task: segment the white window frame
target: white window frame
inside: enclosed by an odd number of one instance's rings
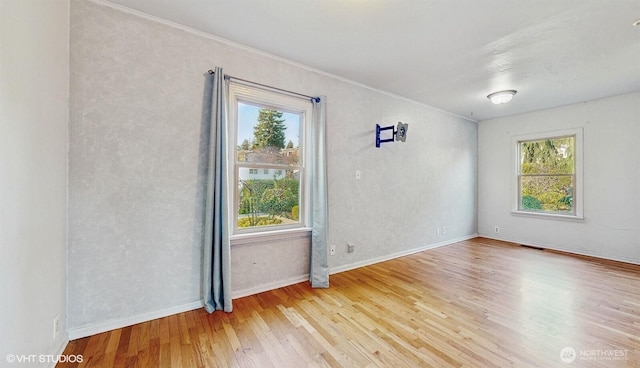
[[[512,199],[513,205],[511,213],[517,216],[522,216],[561,220],[578,221],[584,221],[583,202],[584,204],[583,175],[583,128],[573,128],[569,129],[514,136],[512,138],[512,144],[514,165],[513,184],[512,182],[513,194]],[[573,197],[573,213],[558,213],[539,211],[528,211],[520,209],[520,190],[519,179],[521,167],[521,156],[520,143],[526,141],[530,141],[568,137],[572,136],[575,140],[574,154],[575,172],[575,179]]]
[[[313,107],[311,101],[265,89],[230,81],[229,87],[228,132],[230,143],[228,173],[230,193],[232,207],[229,212],[229,232],[232,245],[235,245],[268,239],[287,238],[293,236],[305,235],[311,231],[309,222],[310,216],[310,181],[311,167],[310,162],[311,126],[313,115]],[[247,228],[238,228],[238,199],[237,186],[239,171],[237,164],[237,111],[239,102],[262,105],[277,110],[301,115],[300,138],[299,137],[300,155],[299,222],[294,224],[287,224]]]

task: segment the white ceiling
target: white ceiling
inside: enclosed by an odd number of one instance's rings
[[[260,50],[348,79],[478,121],[626,93],[640,91],[640,27],[631,26],[640,16],[640,0],[238,0],[109,0],[114,3]],[[518,93],[508,105],[492,105],[486,97],[488,93],[504,89],[517,89]]]

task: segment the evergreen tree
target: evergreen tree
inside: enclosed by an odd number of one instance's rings
[[[242,143],[239,147],[242,150],[249,150],[251,146],[249,141],[247,140],[249,139],[244,139]]]
[[[276,110],[266,109],[261,109],[259,112],[258,121],[254,128],[254,136],[253,149],[258,148],[273,147],[281,149],[285,148],[285,133],[286,127],[282,118],[283,113]]]

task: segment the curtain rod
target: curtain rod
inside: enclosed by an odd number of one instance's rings
[[[258,86],[264,88],[278,91],[297,96],[302,97],[309,99],[313,102],[317,103],[321,101],[320,97],[309,96],[307,95],[279,88],[270,86],[255,82],[227,75],[224,75],[225,80],[234,80],[248,84]],[[214,70],[208,70],[208,74],[214,74]]]

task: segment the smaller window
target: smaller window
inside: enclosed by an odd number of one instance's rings
[[[565,217],[582,218],[582,184],[581,171],[582,165],[581,156],[582,130],[573,130],[525,136],[514,138],[516,153],[516,203],[513,208],[515,213]]]
[[[249,169],[249,174],[258,174],[258,169]]]
[[[269,169],[264,169],[263,173],[265,174],[269,174]]]

